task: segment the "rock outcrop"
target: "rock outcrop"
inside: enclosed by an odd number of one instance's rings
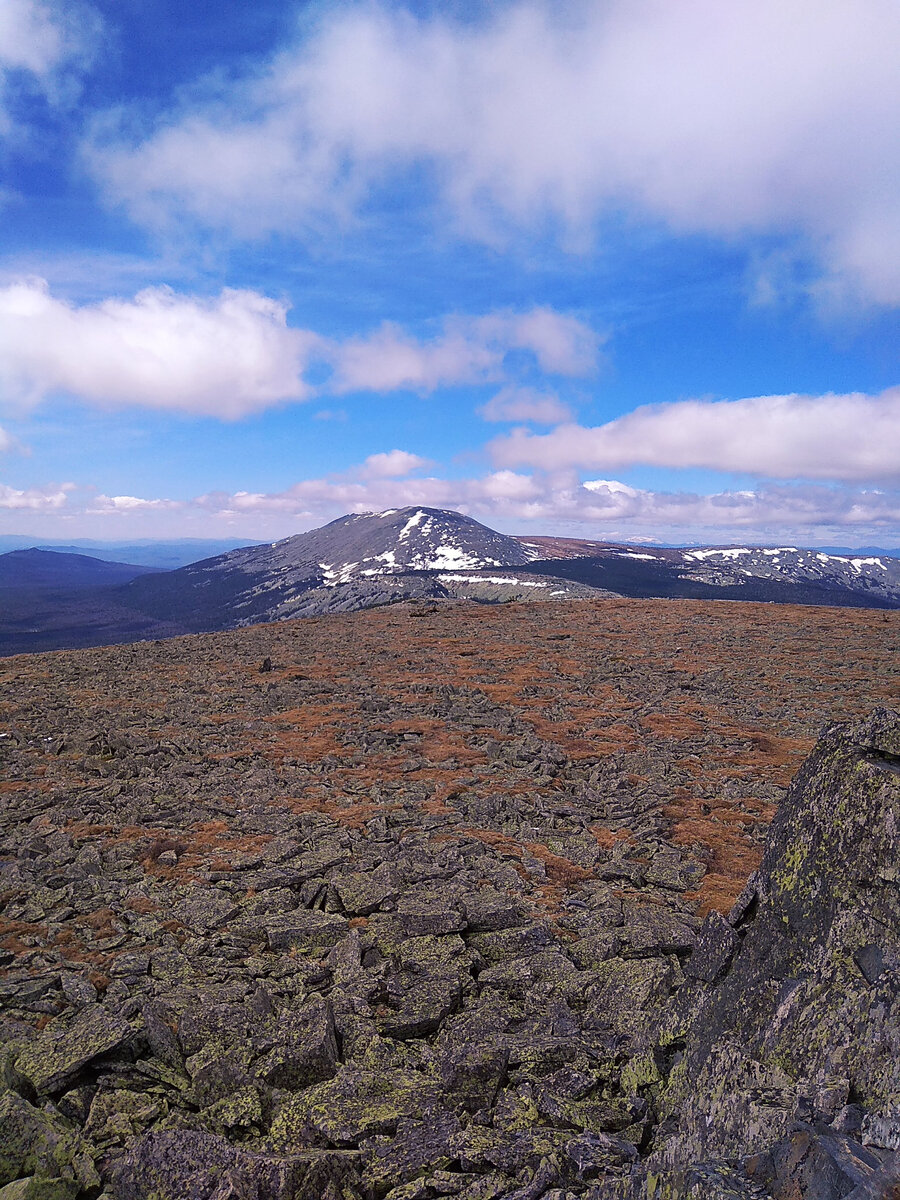
[[[614,1195],[680,1197],[728,1194],[724,1182],[702,1183],[730,1165],[744,1168],[729,1184],[735,1195],[757,1195],[759,1187],[778,1200],[807,1196],[822,1200],[900,1195],[900,1054],[900,717],[881,709],[865,722],[829,728],[794,782],[773,823],[763,861],[726,921],[712,915],[700,930],[685,982],[660,1026],[656,1055],[675,1061],[655,1097],[659,1119],[650,1166]]]

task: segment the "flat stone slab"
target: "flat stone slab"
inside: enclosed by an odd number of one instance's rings
[[[213,888],[197,888],[177,905],[174,911],[174,916],[189,928],[209,932],[223,927],[239,913],[239,908],[228,896]]]
[[[28,1079],[39,1094],[51,1094],[63,1090],[85,1065],[94,1059],[111,1053],[123,1045],[132,1034],[132,1026],[97,1003],[84,1008],[67,1027],[60,1029],[50,1027],[16,1059],[16,1071]]]
[[[265,928],[266,936],[269,948],[274,951],[297,947],[301,949],[314,949],[329,948],[337,944],[346,934],[348,926],[346,919],[338,915],[314,910],[298,910],[289,915],[268,923]]]

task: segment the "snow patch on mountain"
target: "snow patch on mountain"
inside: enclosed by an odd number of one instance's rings
[[[545,581],[521,580],[515,577],[453,574],[439,574],[438,579],[443,582],[490,583],[498,585],[503,585],[536,588],[545,588],[549,586]]]

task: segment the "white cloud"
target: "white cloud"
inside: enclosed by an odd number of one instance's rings
[[[68,393],[91,403],[114,407],[132,405],[234,418],[286,399],[302,399],[308,390],[299,377],[318,339],[316,335],[286,327],[286,306],[253,291],[224,289],[217,298],[181,296],[164,287],[148,288],[130,300],[112,299],[78,308],[52,296],[43,280],[26,280],[0,289],[0,379],[7,400],[27,407],[54,392]]]
[[[183,503],[167,499],[146,499],[127,495],[109,496],[101,493],[95,497],[86,511],[92,515],[114,515],[119,514],[142,513],[153,511],[170,511],[184,507]]]
[[[558,532],[567,527],[597,538],[693,540],[716,542],[750,538],[761,541],[790,537],[809,544],[843,532],[849,537],[900,539],[900,492],[818,485],[772,485],[754,490],[728,491],[705,495],[686,492],[666,493],[636,488],[617,480],[592,480],[582,484],[571,472],[552,475],[501,470],[478,477],[451,480],[433,477],[403,481],[366,478],[365,467],[341,476],[304,480],[278,493],[212,493],[198,498],[186,507],[198,507],[225,520],[242,519],[245,531],[273,529],[280,536],[316,525],[346,512],[365,512],[416,504],[461,510],[499,528],[524,527],[533,533]]]
[[[51,0],[0,0],[0,131],[8,133],[13,122],[9,111],[17,89],[22,87],[40,90],[53,102],[65,99],[71,90],[73,80],[69,70],[84,65],[99,28],[99,19],[95,11],[85,5],[56,3]]]
[[[461,510],[500,530],[585,536],[600,540],[742,542],[790,541],[802,545],[834,543],[900,545],[900,491],[817,484],[794,485],[772,484],[755,489],[704,494],[653,492],[613,479],[580,481],[573,473],[516,472],[506,469],[464,479],[429,477],[405,480],[371,476],[365,463],[341,475],[303,480],[280,492],[219,491],[183,500],[96,495],[67,484],[21,490],[0,484],[0,508],[16,509],[18,526],[28,509],[41,518],[40,537],[50,537],[54,520],[60,533],[92,536],[98,518],[128,536],[210,536],[212,525],[226,528],[231,535],[253,540],[278,538],[318,526],[346,512],[376,511],[408,505],[423,505]]]
[[[68,493],[74,490],[75,485],[70,483],[50,486],[46,488],[35,487],[22,490],[0,483],[0,509],[29,510],[38,510],[49,511],[62,509],[67,503]]]
[[[641,407],[600,427],[586,428],[570,423],[541,436],[522,429],[495,440],[491,447],[495,461],[506,466],[526,464],[552,471],[570,467],[617,468],[637,463],[676,468],[705,468],[787,479],[797,478],[857,481],[900,478],[898,435],[900,428],[900,388],[891,388],[876,396],[857,393],[846,394],[765,396],[728,401],[691,400]]]
[[[406,476],[414,471],[431,465],[430,460],[399,449],[395,449],[389,452],[377,453],[369,456],[365,459],[361,473],[370,478],[385,479],[394,479]]]
[[[429,392],[448,384],[473,383],[503,379],[505,357],[511,350],[531,351],[540,369],[548,374],[585,375],[595,370],[601,338],[579,319],[540,306],[524,313],[499,312],[479,317],[454,316],[444,319],[442,334],[428,341],[417,340],[392,323],[385,322],[375,333],[334,345],[329,355],[335,372],[327,387],[337,393],[361,390],[385,392],[403,388]]]
[[[388,323],[372,334],[339,342],[287,325],[287,305],[252,290],[225,289],[214,298],[179,294],[166,287],[147,288],[131,299],[110,299],[78,307],[52,295],[45,280],[30,278],[0,286],[0,383],[6,403],[26,408],[57,392],[107,407],[135,406],[235,419],[285,401],[300,401],[315,394],[412,388],[425,393],[446,385],[505,378],[509,350],[530,350],[541,368],[560,374],[590,371],[596,357],[597,336],[578,319],[542,307],[523,313],[500,312],[478,317],[447,317],[440,337],[421,341]],[[302,376],[313,361],[331,366],[331,378],[316,390]]]
[[[900,492],[814,485],[796,486],[772,485],[754,490],[740,490],[701,495],[686,492],[664,493],[634,488],[615,480],[585,482],[580,491],[589,494],[586,500],[576,488],[572,514],[577,509],[584,518],[628,531],[650,531],[666,540],[693,538],[715,542],[738,539],[765,541],[788,534],[806,545],[819,540],[830,531],[863,529],[870,537],[878,537],[880,529],[893,541],[900,532]]]
[[[359,205],[394,172],[420,162],[432,165],[439,189],[456,218],[473,228],[502,219],[533,228],[550,215],[582,235],[598,215],[623,208],[681,231],[732,235],[776,232],[805,235],[830,270],[875,303],[900,301],[900,141],[895,137],[900,75],[896,68],[900,10],[894,0],[738,0],[726,5],[717,0],[577,0],[565,5],[514,0],[472,25],[380,6],[332,6],[313,33],[240,81],[210,82],[200,98],[165,114],[143,140],[99,132],[88,155],[113,200],[124,202],[139,219],[162,224],[185,215],[248,235],[324,228]]]
[[[428,392],[445,385],[458,382],[473,382],[497,376],[502,360],[502,354],[461,329],[448,329],[444,336],[424,344],[391,323],[384,323],[374,334],[349,340],[335,347],[332,356],[335,371],[329,388],[338,394],[362,390],[385,392],[401,389],[414,389]]]
[[[572,420],[571,410],[553,393],[542,392],[533,388],[506,387],[500,391],[478,410],[479,415],[485,420],[493,422],[531,422],[544,425],[551,425]]]

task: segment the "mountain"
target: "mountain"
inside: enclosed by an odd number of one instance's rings
[[[422,507],[408,507],[384,512],[346,515],[323,527],[264,546],[247,547],[161,575],[139,579],[120,592],[121,602],[155,618],[178,621],[191,631],[222,629],[264,621],[372,607],[411,598],[464,598],[491,601],[532,598],[555,593],[568,598],[592,594],[594,590],[575,581],[557,580],[550,571],[535,577],[523,571],[533,556],[518,538],[501,534],[458,512]]]
[[[142,575],[155,572],[158,568],[141,565],[107,561],[76,553],[63,553],[32,548],[14,551],[0,555],[0,589],[25,588],[81,589],[122,584]]]
[[[31,550],[0,556],[0,654],[87,646],[226,629],[279,620],[354,611],[407,601],[464,600],[486,603],[572,599],[603,596],[729,600],[872,608],[900,608],[900,558],[863,554],[840,555],[794,547],[732,546],[673,548],[554,537],[505,535],[455,511],[407,506],[382,512],[346,515],[318,529],[269,544],[246,546],[165,572],[99,561],[83,556]]]
[[[89,556],[30,548],[0,555],[0,655],[134,641],[142,638],[171,636],[183,631],[169,622],[154,619],[116,603],[116,597],[121,586],[138,577],[155,574],[157,568],[141,565],[102,561]]]
[[[737,546],[678,548],[607,543],[558,538],[522,537],[521,542],[531,555],[541,555],[529,564],[530,572],[550,574],[633,597],[710,598],[855,607],[900,608],[900,558],[859,554],[839,555],[794,547],[759,547]]]

